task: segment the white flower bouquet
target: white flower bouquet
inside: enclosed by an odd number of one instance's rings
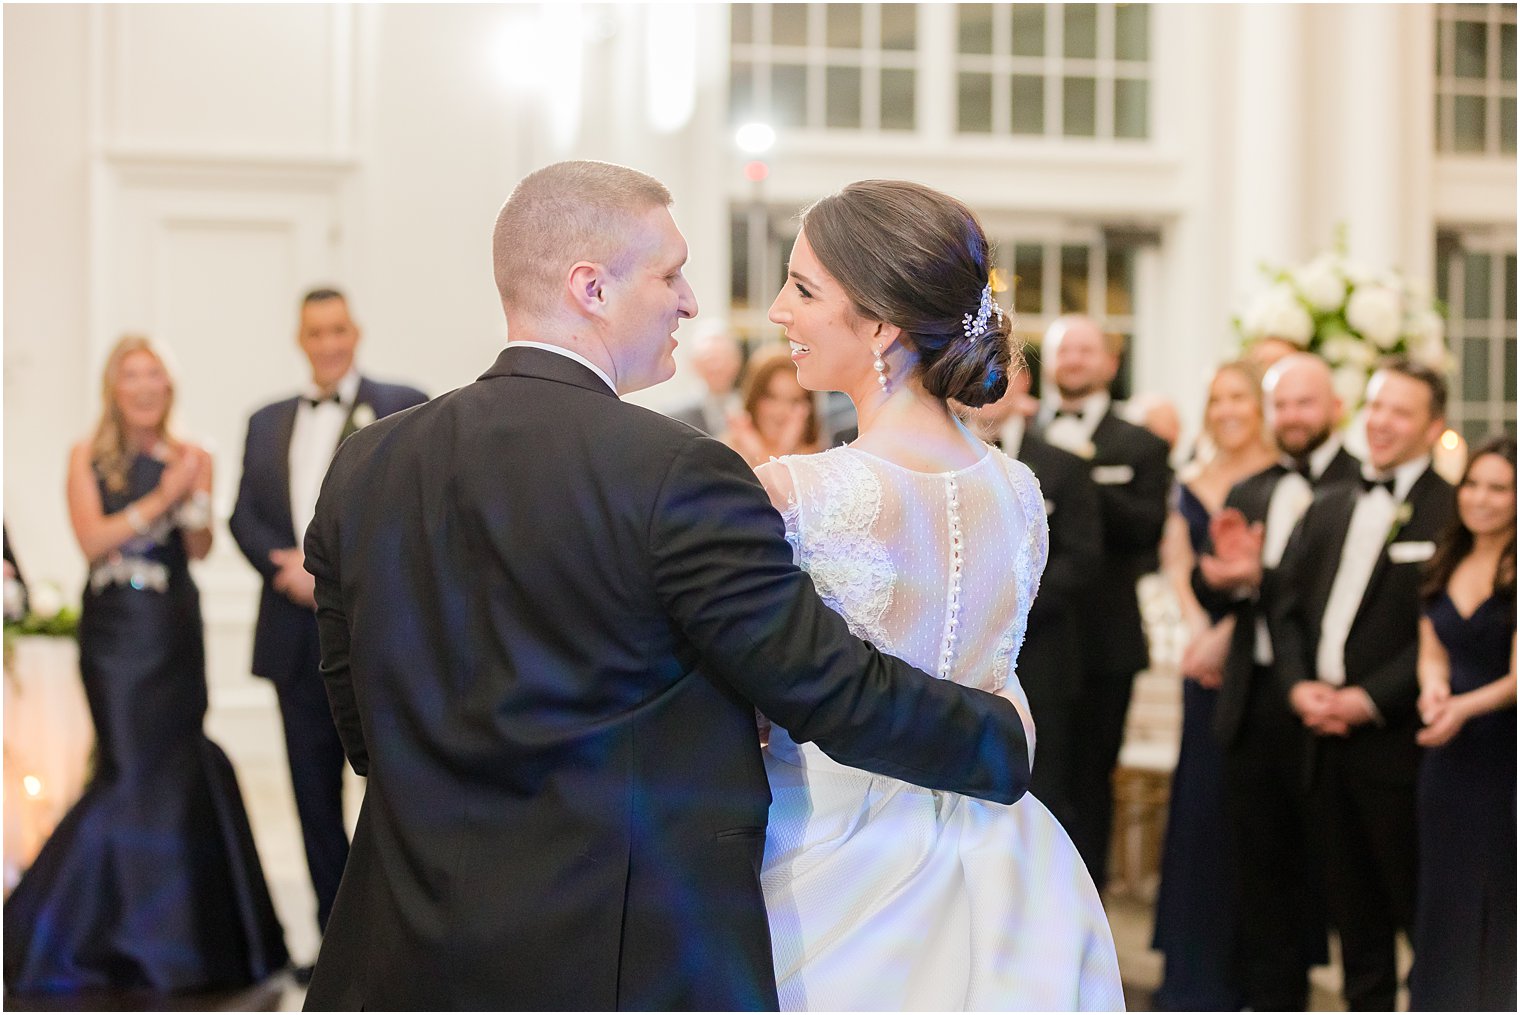
[[[1349,407],[1360,405],[1366,383],[1380,358],[1401,353],[1447,373],[1453,366],[1446,343],[1443,313],[1428,288],[1389,270],[1375,271],[1346,257],[1342,237],[1334,248],[1295,268],[1262,268],[1271,284],[1254,299],[1243,315],[1234,319],[1236,328],[1246,347],[1267,339],[1281,340],[1323,357],[1333,370],[1337,392]]]

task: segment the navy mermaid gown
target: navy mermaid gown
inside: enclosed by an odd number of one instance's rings
[[[1170,795],[1152,947],[1165,954],[1163,981],[1151,1001],[1154,1010],[1239,1010],[1244,1002],[1238,959],[1238,893],[1225,805],[1223,751],[1213,732],[1218,691],[1184,679],[1182,738]],[[1191,545],[1196,556],[1212,552],[1208,510],[1184,484],[1177,489],[1177,509],[1188,525]]]
[[[241,987],[259,981],[288,963],[283,934],[271,903],[232,766],[223,752],[202,733],[208,703],[199,600],[179,531],[165,521],[94,569],[84,599],[79,633],[81,673],[97,735],[94,778],[56,830],[4,906],[4,967],[8,992],[24,994],[108,988],[171,992]],[[106,513],[114,513],[155,488],[164,465],[144,454],[133,462],[124,491],[100,490]]]
[[[1418,782],[1419,892],[1413,941],[1415,961],[1410,980],[1411,1010],[1516,1011],[1517,906],[1516,790],[1517,714],[1512,706],[1471,719],[1448,744],[1424,751]],[[1493,595],[1464,618],[1444,590],[1427,605],[1426,612],[1448,656],[1451,693],[1469,692],[1510,673],[1511,649],[1516,629],[1516,601],[1513,593]]]

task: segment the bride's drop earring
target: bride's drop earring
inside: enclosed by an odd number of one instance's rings
[[[887,366],[882,356],[881,350],[875,350],[875,359],[873,365],[877,375],[877,383],[884,394],[889,391],[889,379],[887,373]]]

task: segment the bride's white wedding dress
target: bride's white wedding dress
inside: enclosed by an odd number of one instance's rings
[[[1062,827],[1034,797],[1006,806],[918,787],[835,763],[812,744],[798,745],[776,727],[765,758],[773,794],[762,874],[782,1010],[1123,1009],[1123,998],[1111,932],[1089,874]],[[793,480],[793,502],[785,513],[787,536],[825,601],[845,618],[856,635],[930,673],[990,690],[1008,687],[1022,700],[1014,668],[1047,553],[1048,533],[1039,485],[1027,467],[992,449],[976,464],[951,473],[917,473],[849,446],[780,460]]]

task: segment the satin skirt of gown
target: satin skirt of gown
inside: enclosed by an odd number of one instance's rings
[[[810,744],[796,746],[781,729],[773,729],[765,760],[773,794],[762,879],[771,926],[781,1010],[1123,1010],[1124,1002],[1109,925],[1084,863],[1057,821],[1033,795],[1007,806],[923,788],[841,765]]]
[[[24,994],[99,989],[146,989],[163,993],[249,986],[288,964],[282,931],[271,903],[232,766],[222,751],[201,732],[207,704],[199,598],[174,531],[155,558],[169,567],[167,591],[116,584],[86,594],[80,629],[81,670],[97,737],[94,777],[17,886],[4,908],[4,962],[7,991]]]

